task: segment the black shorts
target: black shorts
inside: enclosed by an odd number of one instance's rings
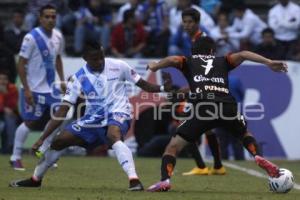
[[[190,119],[185,120],[179,125],[175,134],[179,135],[187,141],[192,142],[197,141],[202,134],[209,130],[216,128],[223,128],[232,134],[236,137],[241,138],[247,132],[247,128],[246,123],[243,116],[238,112],[237,104],[233,103],[203,103],[203,102],[198,106],[194,104],[193,109],[194,113],[190,115]]]

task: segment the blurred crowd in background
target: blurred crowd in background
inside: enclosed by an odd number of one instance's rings
[[[201,0],[128,0],[117,8],[107,0],[29,0],[26,9],[16,9],[11,14],[11,21],[1,23],[0,29],[1,51],[1,57],[5,58],[10,66],[14,66],[14,62],[10,55],[17,54],[24,35],[34,27],[38,25],[38,9],[45,4],[53,4],[58,8],[57,27],[63,34],[65,38],[65,53],[70,56],[80,56],[85,41],[101,41],[107,55],[120,58],[163,57],[167,55],[182,54],[187,54],[187,47],[184,43],[189,37],[181,27],[181,16],[182,10],[192,7],[198,10],[201,14],[200,30],[215,39],[217,43],[217,55],[243,50],[251,50],[273,59],[300,60],[300,41],[299,37],[300,19],[300,7],[297,3],[287,0],[278,0],[264,16],[264,20],[246,5],[243,0]],[[10,80],[14,82],[16,74],[15,67],[10,67]]]

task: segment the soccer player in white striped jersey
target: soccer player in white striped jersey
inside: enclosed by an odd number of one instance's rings
[[[148,92],[155,92],[170,91],[172,82],[170,76],[165,76],[165,84],[161,86],[149,83],[142,79],[128,64],[123,61],[118,59],[106,58],[104,56],[103,48],[97,43],[86,45],[83,55],[83,59],[88,63],[80,69],[71,79],[68,83],[67,90],[60,107],[51,120],[44,133],[40,138],[33,146],[33,150],[37,150],[43,143],[48,136],[61,124],[67,113],[72,105],[76,104],[78,98],[83,94],[84,96],[86,109],[84,116],[66,126],[62,132],[55,138],[50,147],[45,153],[44,156],[38,164],[31,178],[18,181],[13,181],[9,186],[16,187],[40,187],[43,177],[47,170],[60,156],[65,148],[71,146],[80,146],[88,148],[92,148],[96,145],[106,143],[110,144],[115,153],[119,163],[127,175],[129,180],[129,190],[134,191],[139,191],[144,189],[136,172],[133,157],[131,151],[122,141],[130,126],[131,114],[132,110],[126,90],[126,80],[135,84],[135,85]]]
[[[39,26],[33,29],[24,37],[19,55],[18,72],[22,85],[20,97],[21,99],[21,112],[23,123],[16,129],[13,153],[10,159],[11,166],[16,170],[25,170],[21,161],[21,156],[23,145],[30,131],[35,130],[42,131],[50,118],[50,109],[52,109],[54,103],[60,102],[60,98],[55,98],[52,87],[53,85],[56,71],[62,83],[60,88],[65,91],[63,68],[61,57],[63,46],[63,38],[60,32],[54,29],[56,20],[56,9],[50,5],[46,5],[40,9]]]

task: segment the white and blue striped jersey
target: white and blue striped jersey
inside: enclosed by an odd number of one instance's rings
[[[25,35],[20,49],[19,56],[24,58],[28,60],[27,64],[25,66],[27,72],[26,75],[29,87],[30,87],[31,91],[35,92],[44,93],[49,93],[52,91],[51,86],[47,83],[46,70],[43,66],[43,59],[41,53],[35,40],[30,32]],[[57,57],[57,56],[62,54],[63,48],[63,36],[58,30],[54,29],[52,31],[51,37],[49,37],[42,31],[40,27],[34,28],[41,36],[45,42],[48,48],[49,52],[42,52],[45,53],[50,53],[53,57],[53,68],[56,64],[55,62]]]
[[[63,100],[71,103],[76,104],[78,97],[82,94],[84,94],[85,102],[86,104],[85,115],[88,115],[98,117],[107,116],[114,113],[122,113],[126,114],[130,116],[132,112],[132,107],[129,101],[127,90],[126,81],[128,81],[135,84],[139,81],[141,77],[125,62],[119,59],[105,58],[104,70],[100,73],[95,72],[90,69],[88,65],[83,66],[76,74],[72,76],[71,80],[68,82],[66,94],[64,95]]]

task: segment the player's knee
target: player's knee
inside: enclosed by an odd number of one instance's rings
[[[122,139],[121,136],[120,132],[119,131],[115,131],[111,130],[112,131],[108,131],[107,136],[109,140],[111,143],[112,144],[113,144],[118,141]]]
[[[66,147],[66,143],[63,139],[59,138],[55,138],[57,139],[53,139],[55,140],[52,142],[50,147],[51,149],[59,151],[65,148]]]

